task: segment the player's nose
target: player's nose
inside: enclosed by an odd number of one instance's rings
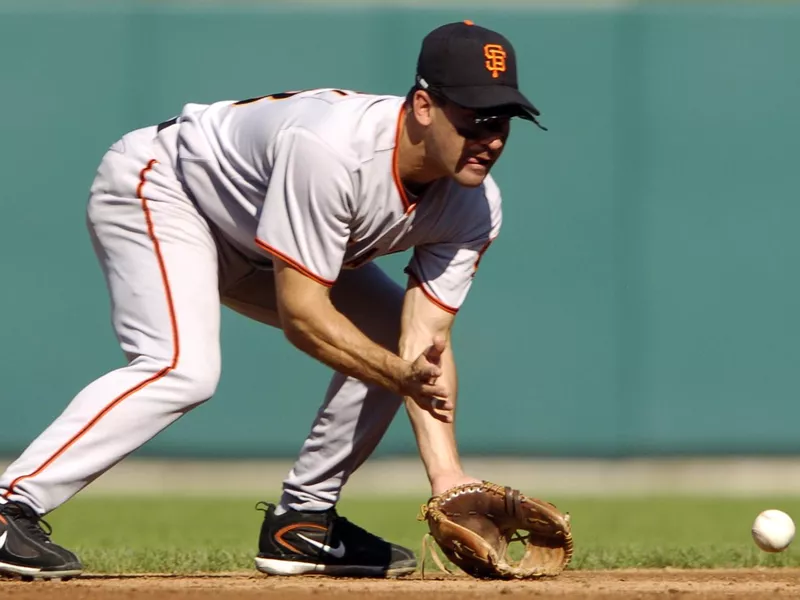
[[[495,135],[488,137],[481,141],[481,146],[491,154],[496,155],[500,152],[504,145],[504,139],[502,136]]]
[[[490,135],[476,142],[471,148],[472,152],[477,155],[487,151],[491,154],[494,154],[500,151],[504,145],[504,137],[497,135]]]
[[[487,145],[489,149],[495,152],[499,151],[503,147],[504,143],[504,138],[501,136],[495,136],[488,141]]]

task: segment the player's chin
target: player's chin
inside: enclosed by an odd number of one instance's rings
[[[477,187],[483,184],[484,181],[489,172],[489,167],[482,164],[467,163],[453,175],[456,182],[465,187]]]

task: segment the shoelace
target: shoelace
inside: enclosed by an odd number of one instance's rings
[[[42,542],[50,542],[49,536],[52,535],[52,526],[40,516],[32,509],[21,503],[13,501],[9,501],[0,508],[3,513],[9,515],[35,539]]]

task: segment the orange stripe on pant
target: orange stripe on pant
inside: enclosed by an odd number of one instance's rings
[[[136,190],[136,197],[140,200],[146,222],[148,235],[153,245],[164,287],[170,318],[173,340],[173,356],[170,366],[164,368],[148,379],[128,390],[113,400],[107,405],[77,433],[38,468],[31,473],[17,477],[10,485],[4,496],[8,498],[19,483],[25,480],[40,474],[45,470],[88,432],[106,415],[115,407],[133,394],[160,379],[176,368],[179,358],[180,348],[177,324],[172,295],[164,261],[159,242],[155,235],[152,216],[143,192],[147,174],[158,162],[153,159],[141,170],[138,184]]]

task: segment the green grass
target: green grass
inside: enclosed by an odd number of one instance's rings
[[[53,540],[77,551],[90,573],[170,572],[181,573],[251,570],[263,513],[255,510],[256,499],[140,498],[142,499],[85,497],[75,498],[47,517],[54,530]],[[686,567],[693,568],[773,566],[800,566],[800,546],[776,555],[758,551],[750,536],[750,525],[758,512],[766,508],[779,508],[794,516],[800,515],[800,498],[776,499],[721,499],[672,498],[628,499],[549,498],[571,515],[576,549],[571,569],[647,567]],[[417,520],[421,500],[344,499],[339,506],[340,513],[375,533],[420,552],[425,525]]]

